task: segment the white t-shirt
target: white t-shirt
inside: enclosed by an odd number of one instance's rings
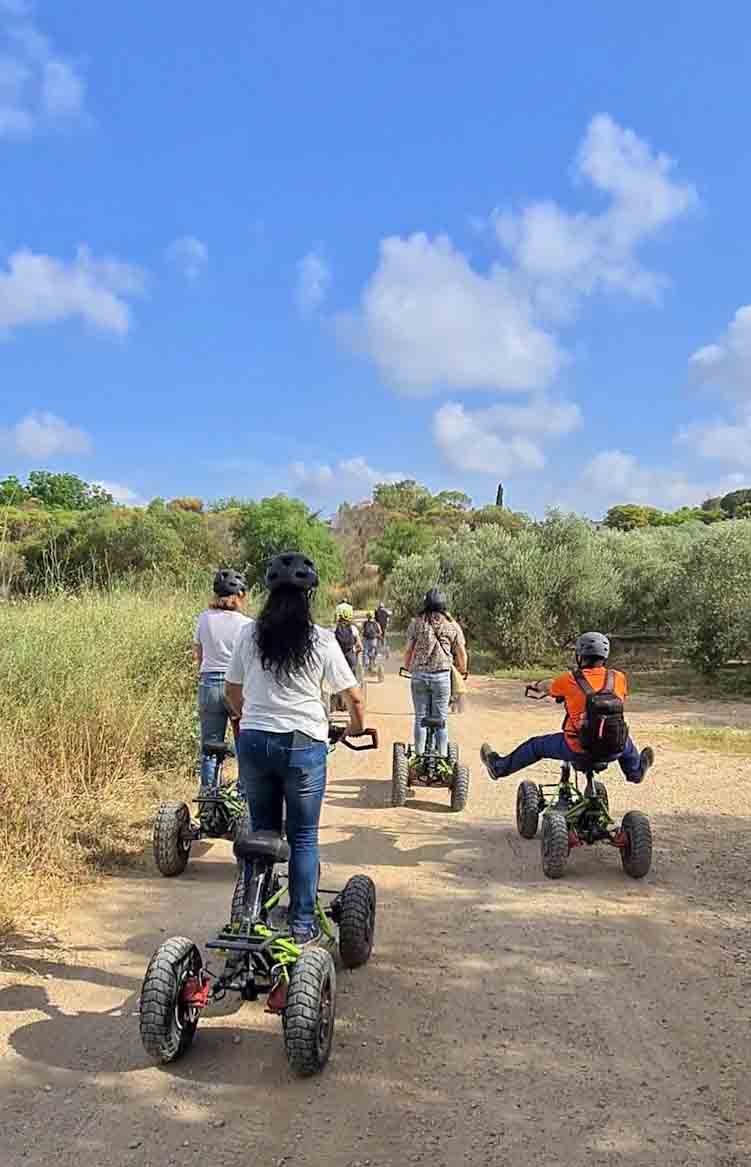
[[[322,697],[322,686],[335,693],[355,687],[357,683],[331,631],[315,626],[315,640],[311,660],[305,668],[278,679],[275,673],[262,667],[255,639],[255,622],[251,620],[238,637],[232,658],[226,674],[226,682],[243,685],[243,705],[240,728],[282,733],[298,730],[319,741],[328,741],[328,719]]]
[[[194,644],[202,646],[202,654],[200,672],[225,672],[229,664],[237,637],[243,628],[251,622],[249,618],[237,611],[222,609],[207,609],[200,614],[196,623],[194,635]]]

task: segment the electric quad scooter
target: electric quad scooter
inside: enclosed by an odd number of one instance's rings
[[[418,785],[450,789],[452,811],[464,811],[467,802],[470,782],[470,769],[459,762],[459,749],[456,743],[448,742],[448,756],[439,755],[436,745],[437,731],[446,727],[443,718],[433,716],[431,709],[421,722],[426,731],[426,743],[422,753],[417,754],[412,744],[397,742],[393,744],[392,775],[392,806],[401,807],[405,805],[411,787]],[[410,679],[412,673],[401,667],[400,676]]]
[[[329,1058],[334,1030],[336,1003],[336,974],[333,954],[337,949],[344,968],[355,968],[367,962],[373,946],[376,910],[376,890],[373,881],[365,875],[353,875],[341,890],[318,889],[315,908],[321,938],[302,946],[294,941],[287,926],[286,910],[289,894],[289,878],[285,869],[291,850],[283,835],[270,831],[252,831],[247,824],[237,832],[233,850],[244,868],[233,896],[230,921],[204,945],[208,951],[224,958],[223,970],[215,972],[205,965],[199,947],[190,939],[178,936],[164,941],[152,956],[143,982],[140,1001],[140,1035],[146,1052],[162,1065],[174,1061],[191,1047],[202,1009],[232,992],[249,1002],[266,995],[266,1011],[281,1015],[286,1056],[293,1072],[306,1076],[322,1070]],[[369,729],[358,736],[370,739],[360,746],[348,738],[346,728],[332,725],[329,731],[330,751],[340,742],[354,750],[378,749],[377,732]]]
[[[603,842],[619,850],[624,873],[635,879],[645,878],[650,868],[652,856],[652,836],[649,818],[641,812],[633,810],[626,812],[619,826],[610,816],[608,791],[603,782],[596,780],[595,775],[604,772],[610,763],[606,762],[588,766],[584,771],[585,785],[583,791],[579,785],[579,774],[567,761],[561,764],[560,779],[555,783],[536,783],[530,780],[521,781],[517,789],[516,820],[518,833],[525,839],[535,838],[542,815],[541,855],[543,872],[548,878],[557,879],[563,877],[570,852],[577,847]],[[525,697],[536,700],[545,699],[531,685],[525,688]]]

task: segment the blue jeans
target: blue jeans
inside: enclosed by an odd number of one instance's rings
[[[504,778],[543,759],[557,760],[570,763],[576,770],[584,771],[593,765],[588,755],[571,749],[562,732],[531,738],[517,747],[501,761]],[[611,759],[618,762],[624,775],[628,778],[638,777],[641,769],[640,754],[629,736],[622,754]]]
[[[293,745],[293,739],[304,735],[242,729],[239,736],[238,751],[241,784],[248,803],[254,830],[282,831],[283,811],[286,806],[286,832],[291,852],[289,868],[290,908],[289,923],[295,933],[309,933],[314,926],[319,865],[318,828],[326,782],[327,744],[308,738],[302,746]]]
[[[412,674],[411,688],[415,715],[414,730],[414,742],[416,754],[424,753],[426,742],[426,731],[421,724],[423,717],[430,716],[443,719],[447,723],[451,688],[451,675],[449,671],[429,673],[416,672]],[[436,748],[441,756],[448,756],[448,728],[444,728],[436,731]]]
[[[375,665],[378,652],[379,642],[377,638],[364,639],[364,666],[366,669]]]
[[[217,775],[217,759],[205,755],[203,751],[204,745],[207,741],[224,741],[229,714],[224,700],[224,688],[225,674],[221,672],[207,672],[199,674],[198,705],[201,734],[200,780],[202,786],[215,786]]]

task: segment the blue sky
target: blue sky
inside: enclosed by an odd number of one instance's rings
[[[742,230],[751,186],[751,148],[746,115],[751,15],[742,3],[696,4],[498,3],[297,3],[204,5],[191,0],[115,4],[0,0],[0,359],[2,370],[0,438],[5,473],[50,466],[116,485],[118,498],[294,492],[325,508],[365,497],[376,479],[403,474],[489,502],[502,478],[510,505],[537,513],[557,503],[599,514],[609,504],[630,499],[675,507],[751,481],[751,240]]]

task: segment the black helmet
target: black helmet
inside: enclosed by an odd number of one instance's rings
[[[426,612],[445,612],[447,608],[447,600],[445,594],[436,588],[432,588],[426,594],[424,598],[424,608]]]
[[[307,592],[317,588],[319,581],[317,570],[312,560],[301,553],[295,552],[287,552],[276,556],[270,561],[265,574],[265,585],[271,592],[281,586],[291,586]]]
[[[245,577],[240,573],[230,569],[220,569],[216,574],[214,578],[213,590],[216,595],[220,597],[225,597],[244,594],[248,589],[247,583]]]

